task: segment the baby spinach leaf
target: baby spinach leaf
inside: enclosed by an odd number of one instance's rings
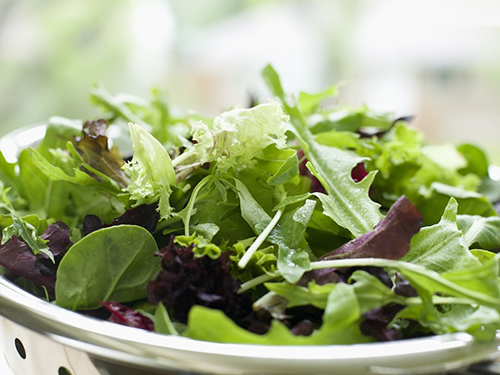
[[[59,306],[74,310],[79,309],[93,309],[98,308],[101,301],[114,300],[118,302],[128,302],[146,297],[148,284],[160,270],[160,259],[153,256],[158,250],[155,240],[147,230],[139,226],[121,225],[102,229],[94,232],[85,237],[71,247],[61,262],[57,272],[56,291],[56,302]]]

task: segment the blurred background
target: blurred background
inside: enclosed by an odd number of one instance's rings
[[[93,85],[101,81],[112,94],[123,92],[147,97],[153,85],[167,91],[170,103],[183,109],[195,109],[204,115],[214,115],[236,105],[246,105],[251,95],[266,96],[260,73],[265,64],[272,63],[281,76],[286,90],[291,92],[320,90],[338,81],[344,81],[340,98],[341,103],[356,105],[364,103],[376,110],[392,111],[399,115],[416,115],[416,123],[431,143],[473,143],[486,149],[492,161],[500,164],[500,1],[494,0],[311,0],[307,1],[291,0],[197,0],[71,0],[0,0],[0,135],[15,128],[42,121],[53,115],[84,119],[99,112],[89,104],[88,93]]]

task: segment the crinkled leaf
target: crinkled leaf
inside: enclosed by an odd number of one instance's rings
[[[188,160],[192,163],[202,164],[208,162],[216,162],[219,171],[224,172],[233,167],[245,167],[251,165],[254,157],[260,154],[268,146],[274,144],[280,148],[285,147],[286,138],[285,134],[286,128],[281,124],[288,119],[284,114],[282,108],[275,102],[261,104],[249,109],[234,109],[220,115],[214,119],[211,127],[202,122],[195,124],[192,133],[192,137],[196,142],[190,150],[186,151],[185,155],[181,155],[182,160]]]
[[[230,273],[228,258],[230,254],[226,253],[216,259],[212,259],[208,257],[196,257],[192,250],[192,246],[186,247],[177,247],[172,242],[160,251],[162,269],[154,280],[148,284],[148,300],[154,304],[163,303],[174,320],[185,324],[189,312],[194,305],[204,306],[222,310],[230,317],[241,324],[245,324],[248,318],[252,314],[251,301],[248,295],[237,293],[240,283]]]
[[[212,243],[208,240],[202,236],[194,234],[190,236],[175,236],[175,243],[183,247],[190,247],[196,257],[207,256],[212,259],[216,259],[220,257],[222,250],[220,247]]]

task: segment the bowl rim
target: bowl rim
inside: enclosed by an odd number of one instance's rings
[[[346,366],[356,368],[360,366],[368,369],[374,366],[394,368],[433,368],[445,365],[459,368],[490,357],[496,353],[500,344],[500,332],[494,341],[487,343],[476,342],[468,333],[455,333],[389,342],[380,342],[348,345],[278,346],[270,345],[232,344],[201,341],[179,336],[164,335],[112,323],[76,313],[39,298],[22,289],[4,277],[0,275],[0,315],[28,329],[48,336],[57,342],[102,358],[144,365],[145,359],[149,368],[171,368],[173,360],[177,370],[203,371],[208,367],[221,367],[234,372],[236,364],[258,364],[258,371],[263,372],[282,366],[292,368],[300,373],[310,366],[314,367],[318,373],[333,366]],[[195,358],[204,359],[197,364],[193,363]]]

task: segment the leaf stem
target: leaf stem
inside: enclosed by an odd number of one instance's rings
[[[241,285],[239,291],[238,289],[238,294],[239,294],[243,293],[252,288],[266,282],[271,280],[280,276],[280,272],[277,272],[271,275],[267,274],[265,274],[261,275],[244,283]]]
[[[476,303],[470,299],[455,297],[451,297],[433,296],[432,301],[434,305],[458,304],[465,305],[473,305]],[[404,300],[404,304],[408,306],[421,305],[423,302],[420,297],[409,297]]]
[[[283,212],[283,209],[279,209],[275,215],[266,227],[260,234],[248,249],[238,263],[239,268],[244,268],[247,264],[253,255],[268,236],[272,230],[277,224]]]

